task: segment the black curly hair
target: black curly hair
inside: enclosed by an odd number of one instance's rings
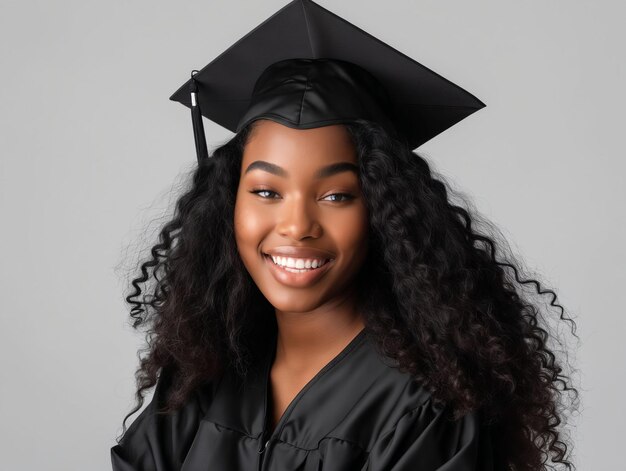
[[[560,311],[554,320],[569,320],[575,337],[575,322],[565,314],[553,290],[542,288],[538,280],[523,277],[524,270],[499,231],[461,198],[467,208],[455,205],[449,200],[454,193],[450,185],[432,170],[426,159],[410,149],[405,141],[372,122],[361,120],[345,124],[357,151],[361,189],[368,209],[370,254],[357,278],[360,295],[357,306],[382,353],[397,361],[398,367],[431,391],[434,401],[449,404],[457,417],[473,409],[483,409],[485,419],[493,429],[495,459],[506,469],[518,471],[554,469],[550,462],[572,469],[567,442],[558,428],[564,421],[564,397],[572,395],[576,406],[579,392],[572,386],[550,344],[560,338],[551,332],[543,314],[553,307]],[[256,120],[218,148],[193,171],[189,186],[177,201],[173,217],[163,226],[148,258],[140,265],[141,275],[132,280],[132,293],[127,295],[132,327],[146,331],[146,345],[138,352],[136,407],[124,418],[122,436],[126,431],[126,420],[143,406],[144,392],[154,386],[162,370],[170,371],[173,382],[163,414],[180,408],[193,389],[231,367],[243,378],[263,341],[276,327],[273,308],[254,283],[239,256],[234,239],[233,216],[244,147],[255,126]],[[482,234],[474,227],[480,221],[492,234]],[[542,305],[536,296],[550,296],[550,303]]]

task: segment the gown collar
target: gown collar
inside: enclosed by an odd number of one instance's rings
[[[304,448],[311,449],[317,447],[318,441],[329,433],[337,424],[355,400],[354,391],[345,387],[346,384],[357,384],[364,386],[367,381],[371,381],[371,373],[366,366],[369,349],[362,347],[369,345],[368,332],[364,328],[302,388],[289,404],[272,433],[270,435],[270,395],[271,389],[270,374],[276,351],[276,332],[260,358],[251,368],[246,379],[242,381],[233,371],[228,371],[223,375],[216,388],[213,400],[203,419],[252,438],[265,440],[271,437]]]

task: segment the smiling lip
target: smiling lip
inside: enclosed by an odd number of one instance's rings
[[[310,259],[321,259],[325,260],[334,258],[332,254],[324,250],[311,247],[285,246],[276,246],[278,247],[269,248],[263,251],[264,253],[275,256]]]
[[[314,283],[329,270],[334,263],[334,259],[331,259],[322,266],[318,268],[299,273],[291,272],[286,270],[282,267],[275,264],[270,256],[266,254],[262,254],[265,261],[269,266],[270,271],[274,277],[279,283],[293,287],[305,287]]]

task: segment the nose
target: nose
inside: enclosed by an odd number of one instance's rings
[[[308,237],[318,238],[321,234],[322,230],[321,224],[319,223],[317,210],[311,202],[301,194],[292,198],[286,199],[284,204],[281,205],[279,220],[277,227],[277,231],[281,236],[295,240],[299,240]]]

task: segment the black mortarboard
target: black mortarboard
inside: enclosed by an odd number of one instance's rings
[[[201,115],[234,132],[255,119],[266,118],[294,128],[304,129],[351,121],[360,118],[376,121],[384,126],[391,126],[402,135],[412,150],[486,105],[465,90],[347,21],[310,0],[293,0],[243,37],[199,71],[194,70],[190,79],[169,98],[191,108],[198,161],[208,156]]]

